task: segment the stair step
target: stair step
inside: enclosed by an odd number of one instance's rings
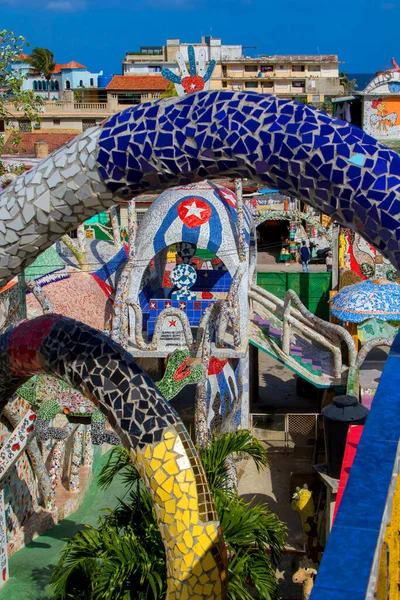
[[[270,327],[269,331],[269,335],[273,337],[277,337],[281,338],[282,336],[282,330],[272,327]]]

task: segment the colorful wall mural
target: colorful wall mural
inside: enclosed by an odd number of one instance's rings
[[[371,135],[378,138],[396,138],[400,137],[400,95],[400,86],[397,91],[397,95],[390,96],[374,97],[366,98],[364,102],[364,129]]]
[[[363,279],[387,279],[393,282],[397,277],[397,271],[393,266],[388,259],[383,256],[377,249],[368,242],[358,233],[346,228],[341,229],[339,244],[339,268],[342,272],[351,271],[357,274]]]

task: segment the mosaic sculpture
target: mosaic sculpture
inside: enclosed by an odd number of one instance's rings
[[[400,262],[399,201],[400,157],[355,127],[295,102],[257,94],[217,91],[191,94],[185,97],[156,103],[145,103],[113,116],[102,126],[88,130],[9,185],[0,197],[0,281],[5,282],[33,262],[40,253],[85,220],[117,203],[150,189],[160,190],[218,176],[247,177],[299,197],[343,225],[357,229],[395,264]],[[0,396],[5,403],[23,379],[46,368],[99,402],[108,405],[109,419],[125,444],[130,447],[143,478],[152,491],[167,551],[169,598],[224,597],[226,577],[226,562],[215,511],[197,455],[180,421],[132,359],[108,339],[88,327],[60,317],[48,315],[6,333],[1,337]],[[246,319],[237,324],[232,317],[234,307],[248,309],[232,281],[230,302],[215,304],[205,311],[207,336],[212,340],[218,319],[232,326],[234,345],[239,348]],[[248,288],[244,278],[252,279],[252,265],[246,263],[244,239],[245,223],[240,192],[237,201],[237,235],[234,246],[240,265],[234,274],[239,287]],[[199,384],[198,410],[200,422],[207,422],[205,377]],[[187,231],[204,218],[185,212]],[[211,360],[205,343],[202,358],[203,366]],[[139,322],[135,312],[135,334],[140,345]],[[238,364],[245,372],[247,357]],[[181,325],[189,342],[191,332]],[[195,202],[194,210],[199,209],[208,210]],[[229,270],[228,252],[224,261]]]
[[[170,400],[176,396],[187,384],[196,384],[202,378],[203,372],[201,365],[189,365],[190,355],[189,350],[175,350],[168,360],[164,375],[161,381],[156,384],[158,388],[166,399]]]
[[[158,103],[143,103],[111,117],[103,126],[89,129],[10,184],[1,195],[0,215],[1,221],[0,280],[5,281],[33,262],[37,255],[67,232],[95,214],[106,210],[121,197],[125,199],[148,189],[162,189],[215,176],[246,176],[301,198],[343,225],[359,230],[368,241],[376,246],[396,265],[400,258],[397,212],[400,157],[357,128],[306,106],[290,101],[248,92],[215,91],[198,93]]]
[[[293,574],[292,579],[294,583],[302,585],[302,600],[310,600],[312,590],[314,585],[314,581],[317,574],[317,570],[314,567],[313,563],[307,559],[301,561],[299,569]]]
[[[305,541],[306,555],[308,559],[312,561],[317,565],[320,563],[322,556],[323,549],[319,540],[317,525],[317,519],[311,492],[306,484],[301,488],[297,488],[292,500],[292,509],[298,512],[301,518]]]
[[[47,315],[25,322],[0,337],[0,401],[3,406],[24,380],[31,375],[44,372],[58,376],[92,400],[106,416],[124,445],[130,449],[131,455],[144,481],[151,491],[165,545],[168,565],[168,598],[175,600],[189,598],[225,597],[226,581],[226,554],[212,497],[197,453],[185,429],[176,413],[162,397],[148,377],[129,354],[106,336],[90,327],[58,315]]]
[[[198,58],[199,68],[197,73],[195,51],[193,45],[188,45],[189,73],[184,58],[179,51],[176,55],[176,59],[182,74],[181,77],[167,68],[162,68],[162,74],[165,79],[174,83],[178,96],[184,96],[188,93],[204,90],[208,90],[210,85],[210,80],[216,64],[215,60],[210,61],[208,68],[206,68],[206,54],[205,49],[200,49]]]

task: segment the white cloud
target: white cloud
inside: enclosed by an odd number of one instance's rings
[[[76,3],[69,0],[51,0],[47,5],[46,9],[59,12],[74,12],[84,7],[84,4],[81,2]]]
[[[194,4],[192,0],[146,0],[142,3],[151,8],[162,10],[172,10],[172,11],[177,9],[182,10],[186,10],[194,8]]]

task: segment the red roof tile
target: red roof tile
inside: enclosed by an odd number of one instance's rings
[[[86,67],[75,61],[70,61],[70,62],[66,64],[62,64],[56,63],[55,69],[54,69],[53,73],[57,74],[58,73],[62,71],[60,70],[67,69],[86,69]]]
[[[111,81],[107,86],[108,90],[140,91],[145,91],[149,90],[158,91],[166,91],[169,82],[161,76],[153,75],[120,76],[114,76]]]

